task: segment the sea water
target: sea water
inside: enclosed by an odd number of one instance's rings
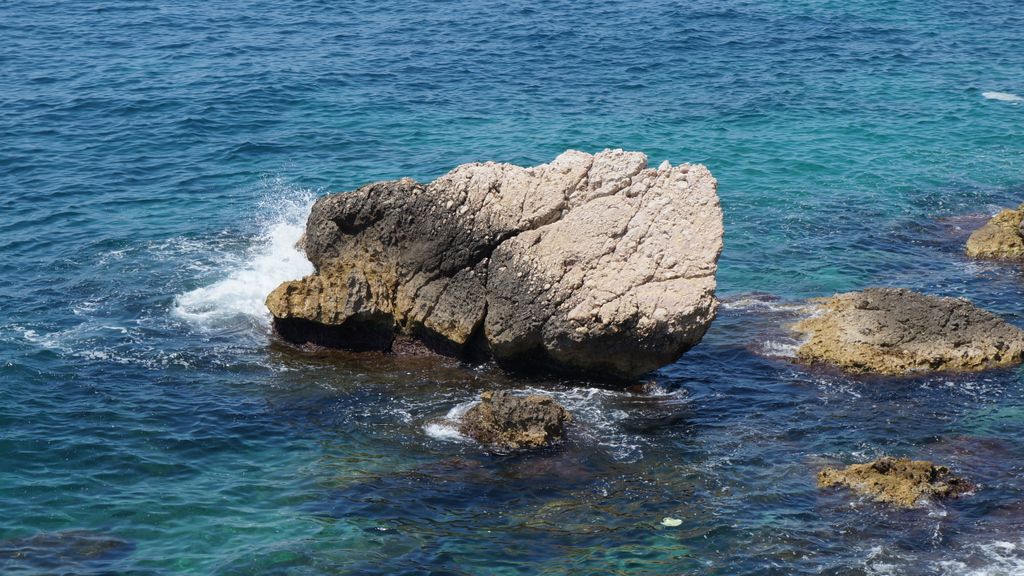
[[[790,359],[797,341],[783,327],[801,314],[800,299],[881,284],[962,296],[1024,327],[1024,274],[1019,266],[964,259],[965,236],[999,208],[1024,202],[1024,11],[1015,1],[948,2],[501,2],[14,2],[0,4],[0,553],[3,574],[1015,574],[1024,572],[1024,373],[1019,369],[907,379],[857,378],[801,368]],[[272,338],[262,297],[277,284],[312,270],[294,246],[314,197],[380,179],[408,176],[427,181],[466,161],[547,162],[569,147],[595,153],[607,146],[645,151],[653,163],[704,162],[718,178],[727,232],[718,278],[723,308],[701,345],[628,391],[587,381],[510,378],[496,369],[436,359],[298,351]],[[564,445],[530,454],[490,454],[457,434],[449,420],[486,388],[550,392],[577,416]],[[902,512],[814,486],[817,469],[887,454],[938,460],[979,485],[969,497]]]

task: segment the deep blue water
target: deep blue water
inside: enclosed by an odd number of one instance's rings
[[[1024,202],[1024,104],[1009,95],[1024,95],[1024,9],[1018,2],[655,2],[321,2],[237,3],[217,1],[0,3],[0,508],[0,572],[7,574],[592,574],[1024,574],[1024,370],[913,379],[856,379],[798,368],[786,359],[790,300],[882,284],[965,297],[1024,327],[1024,268],[963,259],[965,235],[1000,207]],[[429,180],[466,161],[546,162],[568,147],[596,152],[608,146],[646,151],[653,162],[704,162],[717,177],[728,229],[718,285],[726,306],[703,342],[641,392],[607,389],[590,382],[514,381],[494,370],[429,359],[301,353],[271,339],[261,297],[281,280],[303,275],[309,266],[292,247],[315,195],[401,175]],[[494,385],[552,392],[577,414],[578,424],[564,445],[538,454],[499,456],[436,433],[430,422]],[[971,497],[912,511],[895,511],[813,486],[817,469],[883,454],[936,459],[982,485]],[[659,526],[666,515],[684,521],[677,529]]]

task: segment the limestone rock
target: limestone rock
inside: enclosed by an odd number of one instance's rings
[[[353,285],[340,283],[338,277],[330,276],[312,275],[302,280],[285,282],[272,292],[265,301],[275,319],[275,330],[286,339],[298,342],[312,342],[318,345],[356,350],[374,350],[389,349],[394,339],[393,318],[379,310],[359,308],[358,295],[350,295]]]
[[[1016,210],[1008,209],[1002,210],[981,228],[972,233],[966,244],[966,252],[968,256],[982,258],[1005,259],[1024,259],[1024,203]]]
[[[853,373],[875,373],[895,375],[932,371],[972,371],[1020,363],[1024,354],[1024,332],[994,315],[962,299],[936,297],[896,288],[872,288],[859,292],[846,293],[815,301],[819,308],[816,314],[796,324],[793,329],[808,335],[808,339],[797,351],[797,358],[806,362],[831,364]]]
[[[459,423],[459,432],[484,444],[509,449],[535,448],[550,444],[562,438],[566,425],[571,422],[571,415],[551,397],[546,395],[517,396],[508,391],[501,390],[481,393],[481,401],[466,412]]]
[[[438,352],[469,358],[492,357],[506,367],[630,379],[673,361],[700,340],[718,309],[714,294],[717,259],[722,248],[722,217],[713,176],[702,165],[648,167],[644,153],[608,150],[594,155],[568,150],[551,163],[529,168],[491,162],[462,165],[427,185],[408,179],[371,184],[352,192],[324,196],[315,203],[307,224],[304,249],[317,271],[310,277],[282,284],[266,299],[278,333],[288,340],[343,347],[388,349],[396,332],[417,338]]]
[[[819,486],[823,488],[838,486],[845,486],[860,494],[872,497],[876,501],[893,504],[903,507],[912,507],[923,498],[934,498],[939,499],[956,497],[973,489],[973,485],[961,478],[952,475],[946,467],[936,466],[930,461],[914,461],[904,458],[883,457],[872,462],[861,464],[853,464],[843,469],[827,468],[818,473],[817,479]]]

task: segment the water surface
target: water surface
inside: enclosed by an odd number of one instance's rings
[[[112,574],[592,574],[1011,574],[1024,572],[1024,373],[1020,369],[902,380],[857,378],[802,369],[788,362],[793,343],[778,326],[793,319],[797,300],[875,284],[967,297],[1024,327],[1024,272],[1017,266],[965,260],[960,250],[967,233],[1000,207],[1024,202],[1024,20],[1015,2],[656,2],[351,2],[211,2],[6,3],[0,11],[0,407],[0,572],[14,574]],[[310,265],[292,248],[315,196],[401,175],[429,180],[466,161],[546,162],[568,147],[595,152],[607,146],[646,151],[653,162],[704,162],[718,178],[728,231],[718,279],[724,308],[702,344],[637,390],[610,389],[591,382],[510,379],[494,369],[429,359],[301,353],[270,338],[262,298],[277,282],[306,274]],[[566,444],[533,455],[494,455],[430,425],[492,386],[551,392],[578,416]],[[970,498],[898,512],[813,486],[818,468],[884,454],[940,460],[981,485]],[[659,525],[666,515],[683,521],[676,529]]]

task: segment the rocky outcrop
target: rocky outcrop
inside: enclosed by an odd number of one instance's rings
[[[966,244],[966,252],[968,256],[982,258],[1005,259],[1019,260],[1024,259],[1024,203],[1017,210],[1007,209],[1003,210],[995,216],[981,228],[972,233]]]
[[[483,444],[503,449],[520,449],[541,447],[562,439],[566,425],[571,422],[571,415],[551,397],[546,395],[517,396],[506,390],[482,392],[480,402],[469,409],[461,418],[458,428],[460,433]]]
[[[644,153],[608,150],[594,155],[569,150],[549,164],[528,168],[496,163],[466,164],[426,185],[407,179],[370,184],[354,192],[324,196],[315,203],[307,224],[304,250],[317,271],[312,276],[282,284],[266,299],[278,333],[290,341],[357,349],[387,349],[397,333],[416,337],[437,351],[468,358],[491,357],[507,367],[630,379],[671,362],[699,341],[716,314],[715,271],[722,244],[722,217],[713,176],[702,165],[648,167]]]
[[[819,307],[814,315],[797,323],[793,329],[807,335],[806,342],[797,349],[797,358],[805,362],[832,364],[852,373],[874,373],[898,375],[931,371],[972,371],[1019,364],[1024,356],[1024,332],[994,315],[962,299],[936,297],[896,288],[873,288],[812,301]]]
[[[932,498],[939,499],[956,497],[972,490],[974,486],[965,480],[952,475],[946,467],[936,466],[930,461],[914,461],[904,458],[883,457],[872,462],[861,464],[853,464],[843,469],[827,468],[818,473],[817,478],[819,486],[823,488],[838,486],[845,486],[860,494],[871,497],[877,501],[904,507],[914,507],[920,500]]]

